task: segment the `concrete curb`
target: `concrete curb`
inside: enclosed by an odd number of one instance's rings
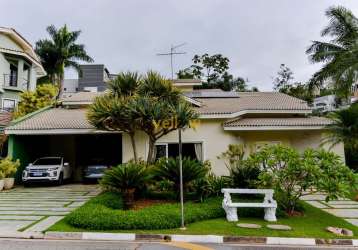
[[[148,234],[120,233],[106,233],[84,232],[47,232],[43,235],[42,239],[65,240],[99,240],[122,241],[167,241],[201,243],[214,243],[218,244],[222,243],[235,244],[253,244],[276,245],[315,246],[329,245],[354,246],[358,246],[358,239],[325,239],[303,238],[268,237],[231,236],[205,235],[182,235]],[[1,239],[1,232],[0,237]]]
[[[46,236],[42,233],[38,232],[0,232],[0,238],[10,238],[27,239],[44,239],[45,237]]]

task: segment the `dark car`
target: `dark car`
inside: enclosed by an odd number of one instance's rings
[[[102,164],[93,164],[86,166],[84,172],[84,180],[85,182],[89,182],[93,181],[94,182],[99,180],[103,176],[105,171],[109,168],[109,166]]]

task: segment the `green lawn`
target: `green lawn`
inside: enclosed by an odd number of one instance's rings
[[[208,234],[221,235],[244,236],[257,236],[302,237],[327,238],[339,238],[339,237],[325,231],[326,226],[332,226],[348,228],[354,232],[355,238],[358,238],[358,228],[341,219],[327,213],[319,209],[313,207],[305,203],[305,216],[296,217],[282,218],[278,220],[277,224],[283,224],[291,226],[294,230],[290,231],[280,231],[268,229],[263,227],[269,223],[260,218],[239,218],[241,223],[255,223],[264,226],[260,229],[245,229],[237,227],[235,223],[229,223],[224,218],[208,220],[194,223],[187,225],[187,230],[183,231],[178,229],[156,230],[126,230],[104,231],[107,232],[125,232],[163,234]],[[75,228],[65,222],[65,220],[61,220],[50,228],[48,231],[61,231],[68,232],[91,231],[79,228]]]

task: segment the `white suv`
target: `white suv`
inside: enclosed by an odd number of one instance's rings
[[[25,185],[36,182],[56,182],[56,184],[61,185],[63,181],[71,177],[72,170],[67,162],[66,163],[62,157],[44,157],[36,160],[28,165],[25,169],[22,174],[22,180]]]

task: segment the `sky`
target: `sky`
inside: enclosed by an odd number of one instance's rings
[[[233,75],[248,78],[250,86],[256,86],[261,90],[272,90],[273,80],[282,62],[293,70],[296,81],[307,81],[321,65],[310,63],[305,52],[313,40],[321,40],[320,31],[329,23],[323,12],[331,5],[340,5],[347,7],[358,16],[358,0],[200,0],[57,0],[1,0],[0,26],[15,28],[21,34],[33,45],[39,39],[47,38],[46,27],[51,24],[59,27],[65,24],[72,30],[82,30],[79,42],[85,44],[88,54],[99,64],[105,64],[111,73],[130,70],[143,73],[150,69],[158,71],[164,75],[170,77],[170,57],[156,55],[170,51],[170,45],[185,43],[187,44],[179,49],[187,54],[179,55],[174,58],[174,70],[178,70],[190,66],[192,57],[196,54],[215,54],[220,53],[230,59],[230,71]],[[65,78],[76,78],[75,71],[67,70]]]

